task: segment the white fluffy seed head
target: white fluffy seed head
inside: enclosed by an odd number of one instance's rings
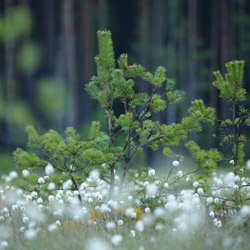
[[[176,160],[175,159],[172,163],[172,164],[174,167],[178,167],[180,164],[180,162]]]
[[[48,166],[45,167],[45,171],[46,175],[50,175],[54,173],[54,168],[50,163],[46,165]]]

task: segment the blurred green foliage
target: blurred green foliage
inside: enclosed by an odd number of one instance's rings
[[[42,114],[50,120],[56,120],[55,118],[61,115],[65,114],[65,113],[67,109],[68,98],[67,89],[65,83],[52,78],[46,77],[48,78],[43,78],[38,81],[36,88],[36,95],[38,107]]]

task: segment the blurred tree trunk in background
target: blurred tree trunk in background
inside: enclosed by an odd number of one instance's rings
[[[212,53],[211,58],[211,65],[212,71],[214,71],[218,69],[219,65],[219,26],[218,24],[219,20],[218,21],[219,15],[219,2],[216,0],[212,0],[212,16],[211,21],[212,19],[211,28],[211,49]],[[209,89],[209,106],[216,107],[217,109],[217,100],[218,102],[217,94],[218,92],[216,88],[210,84]],[[211,75],[211,82],[212,82],[214,78],[212,74]]]
[[[107,14],[108,16],[108,4],[107,0],[98,0],[98,29],[101,30],[107,29],[108,28],[107,26],[108,22],[107,18],[108,20]]]
[[[220,64],[221,73],[224,75],[226,71],[225,67],[225,63],[229,60],[229,45],[230,41],[229,32],[229,28],[232,29],[229,26],[229,0],[221,0],[219,8],[220,12],[219,21],[220,19],[220,55]],[[221,112],[222,116],[221,117],[223,120],[226,119],[228,113],[228,108],[227,103],[224,99],[220,99],[221,108]]]
[[[167,73],[168,77],[178,80],[176,79],[177,75],[177,66],[176,68],[177,62],[177,11],[177,1],[174,1],[168,0],[167,5],[167,36],[168,40],[167,53],[167,66],[166,64],[167,69]],[[168,113],[167,120],[168,124],[175,122],[176,122],[176,105],[174,104],[170,106],[169,106],[167,111]]]
[[[83,48],[83,65],[81,65],[81,70],[80,72],[84,74],[83,80],[85,81],[81,85],[82,87],[79,95],[83,96],[81,111],[81,115],[85,122],[93,118],[94,105],[93,101],[89,97],[89,96],[84,89],[84,85],[89,82],[91,77],[94,73],[94,63],[95,47],[96,35],[96,31],[93,24],[92,14],[93,2],[92,0],[86,0],[81,2],[81,18],[80,35],[82,43],[81,45]],[[105,19],[105,14],[101,17],[104,18],[102,21],[106,20]]]
[[[15,86],[14,65],[14,57],[15,43],[13,38],[8,37],[5,41],[5,76],[6,92],[7,102],[6,113],[6,117],[7,133],[3,135],[5,139],[4,140],[6,143],[9,150],[12,142],[12,136],[11,115],[11,106],[12,106],[15,99],[15,92],[16,86]],[[12,9],[12,0],[5,0],[5,13],[7,20],[7,22],[10,22],[10,13]]]
[[[78,88],[76,71],[76,67],[75,34],[75,28],[74,21],[75,23],[74,14],[74,1],[72,0],[64,0],[63,3],[62,10],[63,8],[63,25],[65,38],[66,60],[66,73],[67,79],[69,86],[69,121],[70,125],[76,127],[78,120]]]
[[[194,100],[197,96],[197,65],[198,57],[197,59],[198,46],[197,48],[198,29],[197,25],[198,25],[197,19],[198,15],[198,7],[197,0],[188,0],[187,3],[188,29],[188,76],[186,84],[188,85],[187,93],[188,95],[188,104],[190,105],[191,101]]]

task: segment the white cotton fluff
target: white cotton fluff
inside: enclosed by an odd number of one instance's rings
[[[135,225],[135,229],[139,232],[143,232],[145,227],[143,221],[142,220],[138,220]]]
[[[149,177],[150,176],[154,176],[155,174],[155,169],[150,169],[148,172]]]
[[[172,163],[172,164],[174,167],[178,167],[180,164],[180,162],[176,160],[175,159]]]
[[[41,177],[39,178],[38,179],[38,183],[40,184],[44,184],[45,182],[43,178]]]
[[[106,227],[108,230],[112,230],[115,229],[116,225],[115,222],[111,221],[112,222],[108,222],[106,223]]]
[[[22,172],[23,177],[25,177],[29,176],[30,172],[28,171],[30,170],[24,169]]]
[[[46,175],[50,175],[54,173],[54,168],[50,163],[46,165],[48,166],[45,167],[45,171]]]
[[[121,245],[119,244],[122,242],[123,238],[123,236],[121,235],[116,234],[118,235],[113,235],[111,238],[111,243],[115,246]]]
[[[111,248],[109,244],[104,240],[99,238],[92,238],[88,240],[86,244],[86,248],[84,249],[91,250],[110,250]]]

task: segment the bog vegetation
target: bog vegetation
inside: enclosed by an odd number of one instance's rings
[[[163,112],[173,103],[182,102],[185,92],[175,89],[175,81],[168,77],[165,68],[159,65],[154,73],[148,72],[141,64],[128,64],[128,55],[124,54],[115,59],[111,35],[111,31],[98,31],[99,53],[95,58],[97,73],[85,87],[92,98],[97,101],[105,114],[108,130],[103,132],[101,121],[92,121],[87,141],[83,141],[74,128],[68,127],[63,136],[53,129],[40,135],[33,126],[27,126],[28,142],[28,150],[18,148],[12,155],[18,171],[13,171],[3,178],[4,183],[0,191],[0,239],[2,248],[9,247],[15,249],[17,245],[24,249],[35,249],[38,241],[41,248],[56,249],[78,249],[84,247],[88,249],[165,249],[166,243],[170,248],[181,249],[230,248],[245,249],[249,243],[245,230],[249,226],[250,210],[250,181],[249,177],[250,163],[244,157],[244,147],[248,141],[243,132],[250,125],[250,110],[243,105],[247,94],[243,85],[244,61],[233,61],[226,63],[227,73],[223,77],[219,71],[214,72],[215,78],[213,85],[219,90],[220,96],[230,104],[231,117],[225,120],[216,117],[216,109],[206,106],[203,100],[194,100],[188,110],[188,116],[182,118],[179,123],[164,124],[152,118],[154,113]],[[146,147],[154,151],[159,150],[172,161],[171,166],[167,166],[164,174],[158,175],[154,169],[137,166],[136,170],[131,167],[131,161],[142,156]],[[205,123],[211,126],[218,126],[219,130],[215,136],[219,138],[222,150],[215,149],[203,149],[194,141],[188,135],[202,132]],[[182,142],[189,151],[195,162],[189,171],[184,171],[185,159],[172,149]],[[150,85],[151,93],[138,92],[137,83],[142,81]],[[229,173],[217,174],[217,166],[222,162],[230,167]],[[118,113],[116,109],[118,105],[123,107],[123,113]],[[47,243],[41,243],[45,238]]]

